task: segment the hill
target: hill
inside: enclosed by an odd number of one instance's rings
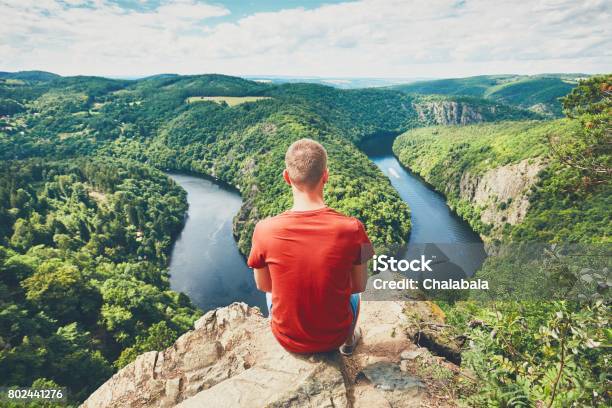
[[[336,172],[330,183],[328,200],[339,208],[362,219],[370,229],[376,243],[381,246],[404,242],[409,223],[408,211],[385,178],[352,144],[378,132],[395,132],[425,124],[445,124],[538,117],[534,113],[474,98],[470,100],[450,97],[436,99],[413,97],[394,90],[341,90],[314,84],[294,84],[270,85],[228,76],[212,74],[193,76],[161,76],[132,81],[90,77],[63,77],[48,83],[0,87],[0,95],[25,106],[26,112],[11,117],[6,138],[0,139],[0,158],[19,159],[35,156],[65,157],[106,154],[146,161],[161,168],[197,172],[219,178],[238,187],[245,198],[245,204],[236,225],[240,248],[245,253],[249,246],[251,229],[259,218],[278,212],[288,201],[288,193],[274,175],[281,171],[283,150],[298,137],[310,137],[326,141],[330,152],[330,164]],[[212,102],[187,103],[194,98],[216,97],[268,98],[231,107]],[[368,181],[362,190],[349,186],[359,179]]]
[[[257,82],[274,84],[293,83],[307,83],[331,86],[341,89],[354,89],[363,88],[386,87],[403,84],[411,83],[420,80],[424,80],[424,78],[375,78],[353,77],[307,77],[275,76],[247,76],[246,78]]]
[[[539,242],[593,239],[599,239],[606,236],[610,221],[608,217],[600,217],[603,209],[610,205],[610,192],[602,186],[589,191],[583,191],[575,188],[577,172],[561,168],[550,154],[547,136],[554,134],[566,137],[578,129],[579,124],[566,120],[548,122],[532,121],[473,125],[462,127],[434,127],[411,130],[398,138],[394,145],[394,150],[402,163],[421,176],[438,190],[444,193],[450,206],[469,222],[480,233],[491,238],[500,238],[508,235]]]
[[[20,71],[18,72],[0,72],[0,80],[18,80],[34,82],[42,82],[54,80],[60,78],[60,76],[56,74],[44,71]]]
[[[569,93],[578,84],[578,79],[587,76],[582,74],[544,74],[535,76],[513,75],[487,75],[462,78],[457,78],[415,82],[411,84],[394,86],[393,88],[407,93],[424,94],[457,95],[462,95],[480,97],[530,110],[547,116],[558,117],[562,115],[559,98]]]

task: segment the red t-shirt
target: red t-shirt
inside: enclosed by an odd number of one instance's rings
[[[309,211],[287,211],[277,216],[260,221],[254,231],[248,265],[252,268],[262,268],[268,266],[272,282],[272,316],[271,325],[273,333],[281,345],[287,350],[298,353],[308,353],[328,351],[340,346],[347,338],[353,318],[349,302],[351,291],[351,272],[354,265],[365,263],[373,254],[372,246],[360,221],[343,215],[326,207],[321,209]]]

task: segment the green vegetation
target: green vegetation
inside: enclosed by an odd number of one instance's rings
[[[187,204],[184,191],[158,170],[129,161],[101,157],[51,162],[36,159],[2,164],[0,182],[0,284],[0,376],[4,385],[28,386],[44,377],[70,389],[76,401],[83,399],[110,376],[114,368],[126,363],[154,337],[156,346],[167,346],[192,325],[198,314],[186,296],[170,291],[166,266],[173,237],[180,229]]]
[[[188,171],[215,176],[238,187],[246,201],[234,229],[242,252],[248,251],[253,224],[260,218],[280,211],[288,206],[288,193],[279,176],[283,148],[298,137],[310,137],[324,141],[330,150],[330,165],[335,172],[328,192],[331,205],[363,219],[378,248],[404,242],[409,226],[409,211],[385,178],[352,143],[379,132],[398,131],[432,121],[419,118],[414,106],[421,100],[396,91],[367,89],[343,91],[324,86],[304,84],[269,85],[221,75],[186,76],[163,75],[136,81],[126,81],[87,77],[59,78],[48,81],[0,87],[0,96],[24,105],[25,112],[9,116],[0,137],[0,158],[15,160],[34,156],[67,157],[105,154],[150,163],[160,168]],[[218,96],[258,98],[258,101],[230,107],[216,103],[186,103],[189,97]],[[504,117],[523,117],[524,111],[509,109]]]
[[[413,130],[398,138],[394,146],[395,151],[401,161],[446,195],[449,205],[471,224],[475,230],[484,235],[499,239],[500,231],[494,231],[493,226],[482,221],[481,214],[483,209],[474,204],[461,184],[465,173],[478,177],[493,169],[531,159],[535,164],[544,159],[550,163],[542,169],[540,180],[529,193],[530,208],[525,219],[518,225],[505,224],[503,233],[521,240],[544,242],[582,241],[586,239],[599,240],[606,236],[610,220],[603,215],[610,204],[609,186],[596,186],[588,190],[574,188],[581,178],[580,173],[551,160],[548,139],[550,134],[567,135],[580,130],[579,123],[565,119],[551,122],[509,122],[461,127],[436,127]]]
[[[525,76],[517,75],[487,75],[471,77],[425,81],[421,81],[405,85],[394,86],[393,88],[408,93],[421,94],[460,95],[480,97],[531,110],[546,115],[558,117],[562,115],[561,103],[557,100],[572,90],[583,75],[557,74],[546,74],[544,75]]]
[[[610,405],[610,396],[606,389],[610,382],[609,275],[610,213],[612,194],[610,183],[610,122],[612,105],[609,92],[612,77],[608,75],[585,80],[563,100],[564,110],[570,119],[547,122],[509,122],[461,127],[434,127],[409,131],[396,140],[394,150],[401,161],[446,195],[451,206],[491,243],[502,243],[495,256],[489,257],[476,276],[487,279],[494,290],[485,302],[483,293],[472,293],[472,299],[445,306],[452,334],[467,339],[462,364],[477,376],[477,384],[472,393],[464,396],[469,406],[546,406],[550,407],[583,406],[603,407]],[[517,223],[506,223],[500,231],[483,222],[483,209],[476,205],[467,185],[467,175],[482,178],[492,170],[526,161],[528,165],[543,164],[536,181],[528,190],[519,193],[513,200],[527,199],[529,207],[525,217]],[[499,202],[498,207],[505,210],[512,202]],[[582,243],[572,250],[567,243]]]
[[[400,127],[412,120],[415,111],[400,104],[409,99],[398,92],[384,91],[371,94],[372,103],[380,112],[359,113],[370,105],[361,98],[369,92],[344,94],[327,87],[271,86],[220,75],[184,77],[162,75],[133,82],[89,77],[31,79],[0,83],[0,98],[12,107],[0,121],[0,156],[3,161],[0,218],[2,316],[1,320],[0,384],[28,386],[37,381],[49,380],[70,388],[76,401],[80,401],[115,370],[145,351],[163,348],[191,326],[198,314],[185,296],[170,291],[165,270],[172,237],[180,228],[186,207],[184,192],[153,167],[211,175],[239,187],[245,201],[234,228],[242,253],[248,252],[253,226],[258,219],[285,210],[290,202],[289,193],[280,176],[285,148],[300,136],[320,139],[329,150],[332,176],[327,194],[330,205],[362,219],[378,248],[404,242],[410,227],[409,210],[379,170],[351,142],[382,126]],[[185,103],[189,97],[206,96],[256,97],[260,100],[231,107],[216,103]],[[384,111],[392,107],[404,116],[385,116]],[[330,93],[316,102],[320,90]],[[344,120],[351,109],[352,120]]]
[[[549,143],[556,159],[583,175],[583,182],[587,187],[592,184],[604,184],[608,183],[612,174],[612,130],[612,76],[605,77],[595,77],[584,82],[563,99],[564,111],[567,116],[578,121],[581,126],[580,130],[566,137],[555,135],[549,136]]]
[[[24,81],[33,82],[44,81],[48,81],[60,78],[60,76],[56,74],[48,72],[42,71],[37,71],[32,71],[6,72],[0,72],[0,81],[4,80],[5,81]]]
[[[470,346],[462,353],[462,366],[468,368],[477,376],[478,382],[471,394],[464,396],[464,402],[471,407],[527,407],[536,406],[559,407],[609,407],[609,397],[605,390],[610,380],[609,372],[610,320],[609,306],[600,301],[580,306],[569,302],[532,302],[498,302],[486,308],[472,302],[461,302],[448,310],[447,322],[455,326]]]
[[[220,75],[183,76],[161,75],[133,81],[88,77],[58,77],[44,72],[0,74],[0,294],[0,385],[27,386],[51,381],[70,388],[78,402],[117,369],[144,351],[163,348],[191,326],[198,313],[185,296],[170,291],[166,271],[170,246],[182,223],[186,207],[184,192],[159,170],[187,171],[214,177],[236,186],[245,201],[234,222],[234,232],[241,252],[248,252],[253,228],[258,219],[279,213],[290,206],[290,193],[280,177],[286,147],[301,136],[319,140],[328,148],[331,176],[326,193],[329,205],[362,219],[378,250],[405,242],[410,228],[409,210],[387,179],[355,146],[369,136],[403,131],[426,125],[506,120],[494,125],[435,127],[414,130],[398,138],[394,148],[400,159],[448,197],[450,204],[482,234],[502,240],[609,242],[609,186],[599,174],[610,162],[600,147],[610,113],[594,82],[569,96],[566,105],[572,119],[540,122],[541,115],[501,103],[490,94],[503,94],[510,103],[532,107],[541,96],[521,102],[498,81],[487,86],[496,92],[459,92],[470,96],[419,96],[388,89],[341,90],[313,84],[266,84]],[[500,306],[493,315],[490,308],[473,309],[469,301],[449,310],[449,319],[458,326],[476,316],[486,324],[463,332],[475,346],[465,353],[464,363],[476,371],[482,391],[470,397],[473,405],[516,405],[522,401],[574,401],[578,404],[600,404],[595,395],[608,355],[602,351],[603,321],[596,303],[585,309],[572,304]],[[477,177],[493,169],[526,161],[545,163],[529,196],[530,208],[521,223],[505,223],[497,231],[482,220],[482,210],[461,195],[461,178],[467,171]],[[512,269],[499,257],[490,259],[481,274],[506,278]],[[559,355],[570,343],[576,346],[571,361]],[[570,373],[575,373],[581,388],[572,394]],[[495,326],[497,335],[485,342],[487,328]],[[494,208],[506,209],[513,203],[499,201]],[[551,330],[536,338],[534,332],[543,327]],[[521,358],[526,354],[534,355],[527,366]],[[569,161],[567,152],[580,152]]]

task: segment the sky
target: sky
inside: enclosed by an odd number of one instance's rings
[[[507,73],[528,74],[559,72],[612,73],[612,0],[360,0],[356,1],[282,0],[0,0],[0,71],[43,70],[65,75],[142,76],[163,73],[195,74],[212,72],[233,75],[265,75],[386,78],[435,78]]]

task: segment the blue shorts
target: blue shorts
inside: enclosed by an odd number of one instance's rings
[[[360,293],[355,293],[350,296],[349,301],[353,314],[353,323],[355,323],[357,319],[358,315],[358,309],[360,302]],[[272,300],[271,293],[266,292],[266,302],[268,310],[270,316],[272,312]]]

